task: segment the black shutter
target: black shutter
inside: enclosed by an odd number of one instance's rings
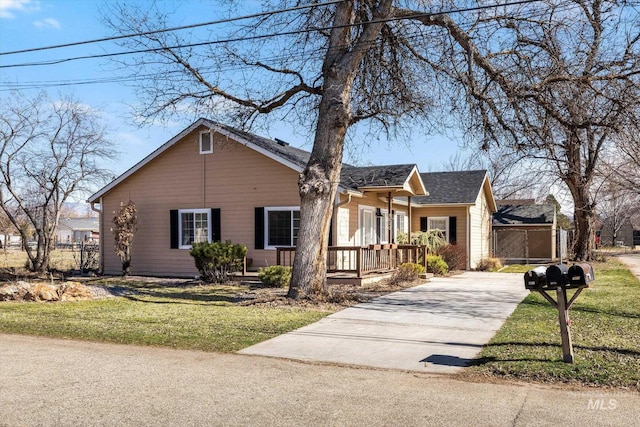
[[[178,220],[178,210],[170,210],[170,248],[175,249],[179,248]]]
[[[453,216],[454,217],[449,217],[449,243],[454,244],[456,244],[457,240],[457,217]]]
[[[428,231],[428,217],[420,217],[420,230],[421,232],[425,232]]]
[[[264,219],[264,207],[255,207],[255,224],[254,228],[255,234],[255,249],[264,249],[264,232],[265,228]]]
[[[212,238],[212,242],[221,242],[221,212],[220,208],[211,208],[211,216]]]

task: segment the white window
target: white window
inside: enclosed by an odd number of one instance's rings
[[[443,235],[447,242],[449,241],[449,217],[428,217],[428,231],[437,230],[441,231]]]
[[[384,210],[380,210],[380,216],[378,217],[379,225],[378,229],[380,230],[379,240],[381,244],[391,243],[388,241],[389,237],[389,228],[391,224],[389,222],[389,214]]]
[[[212,132],[208,131],[200,132],[199,144],[200,150],[200,154],[206,154],[213,153],[213,136]]]
[[[289,247],[297,245],[297,238],[300,225],[300,212],[299,207],[267,207],[265,210],[265,240],[267,249],[273,249],[279,246]]]
[[[190,249],[193,243],[206,242],[211,242],[211,224],[210,209],[186,209],[184,210],[179,210],[179,239],[181,249]]]
[[[375,209],[371,208],[362,208],[361,206],[360,211],[360,220],[361,242],[361,246],[367,246],[376,243],[376,238]]]
[[[396,240],[397,242],[398,235],[402,233],[407,234],[408,230],[407,225],[407,218],[404,212],[399,212],[397,213],[396,214],[396,225],[395,234]]]

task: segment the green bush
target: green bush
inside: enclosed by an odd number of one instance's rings
[[[476,267],[476,270],[481,271],[497,271],[501,269],[502,265],[499,259],[497,258],[484,258],[486,259],[481,259],[478,263]]]
[[[289,285],[291,278],[291,267],[283,266],[277,266],[269,266],[265,268],[260,268],[258,274],[259,279],[262,281],[265,286],[270,287],[286,287]]]
[[[413,233],[411,235],[411,244],[416,245],[426,245],[429,251],[434,252],[438,250],[441,247],[447,244],[446,240],[444,236],[440,230],[430,230],[432,231]]]
[[[447,274],[449,269],[448,266],[441,256],[437,255],[427,255],[427,271],[433,273],[437,275],[443,275]]]
[[[200,274],[200,278],[206,282],[223,283],[228,281],[228,274],[242,270],[244,257],[246,256],[247,249],[244,245],[238,244],[234,244],[228,240],[225,242],[209,242],[194,243],[190,251],[190,255],[194,258],[195,264]]]

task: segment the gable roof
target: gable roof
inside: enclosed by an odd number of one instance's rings
[[[482,189],[485,182],[488,178],[486,170],[477,170],[473,171],[439,172],[421,173],[420,175],[430,195],[417,197],[412,200],[419,204],[426,205],[463,204],[470,205],[475,204],[477,198]],[[490,204],[496,204],[492,200]]]
[[[303,171],[311,155],[309,152],[292,146],[281,140],[272,140],[219,123],[204,118],[200,118],[147,156],[97,192],[89,197],[88,202],[96,202],[102,196],[168,149],[180,141],[187,135],[201,127],[206,127],[264,155],[298,172]],[[397,187],[397,191],[406,190],[413,194],[427,194],[415,164],[407,165],[367,167],[362,168],[343,164],[340,186],[342,190],[349,190],[359,192],[363,189]]]
[[[200,118],[192,124],[166,142],[118,177],[110,183],[89,197],[88,202],[96,202],[102,196],[157,157],[165,151],[177,143],[187,135],[200,127],[204,126],[213,131],[221,134],[259,152],[276,161],[298,172],[302,172],[311,154],[305,151],[291,146],[283,142],[279,142],[271,140],[221,124],[204,118]]]
[[[555,206],[550,204],[533,205],[528,204],[524,205],[502,205],[498,207],[498,212],[494,213],[492,222],[494,226],[513,225],[552,225],[554,220],[555,210]]]
[[[359,167],[347,165],[343,165],[341,173],[341,182],[342,186],[363,191],[392,191],[398,193],[405,193],[411,195],[428,195],[419,173],[415,164],[402,164],[400,165],[370,166],[364,167]]]

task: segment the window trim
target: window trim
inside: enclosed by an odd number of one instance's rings
[[[214,133],[209,130],[207,131],[201,131],[199,134],[198,145],[199,143],[199,153],[202,154],[209,154],[213,153],[213,134]],[[207,150],[203,150],[203,142],[202,144],[203,135],[209,135],[209,149]]]
[[[445,230],[440,231],[444,231],[444,237],[447,242],[449,242],[449,233],[450,235],[449,226],[449,217],[447,216],[429,216],[427,222],[427,231],[436,230],[431,225],[432,220],[437,220],[444,221],[445,223]],[[437,229],[440,230],[438,227]]]
[[[182,215],[190,213],[190,214],[203,213],[207,214],[207,242],[212,242],[212,218],[211,209],[203,208],[198,209],[178,209],[178,249],[191,249],[193,245],[182,245],[183,238],[182,221]]]
[[[291,216],[291,236],[290,234],[291,243],[293,243],[293,212],[296,211],[300,212],[300,206],[274,206],[270,207],[264,207],[264,250],[274,250],[278,247],[282,247],[282,245],[269,245],[269,212],[274,211],[289,211]]]

